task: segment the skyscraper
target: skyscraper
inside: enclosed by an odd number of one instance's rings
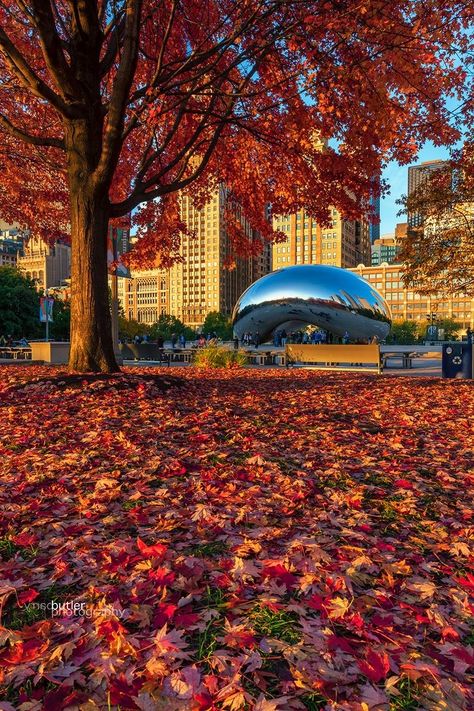
[[[377,221],[369,224],[370,241],[373,245],[375,240],[380,238],[380,196],[376,197],[371,199],[370,205],[374,212],[376,217]]]
[[[181,195],[181,217],[195,233],[194,237],[182,236],[180,251],[183,260],[166,270],[159,269],[132,271],[132,280],[119,280],[119,299],[128,318],[133,318],[143,323],[152,324],[164,313],[174,315],[190,327],[197,329],[202,325],[207,314],[214,311],[230,316],[237,300],[241,294],[251,283],[271,270],[271,247],[265,244],[260,255],[253,257],[235,257],[231,266],[232,246],[226,223],[226,213],[228,194],[225,186],[220,186],[208,204],[200,210],[195,207],[190,196]],[[255,240],[261,239],[237,207],[239,220],[248,238]]]
[[[425,161],[419,165],[411,166],[408,169],[408,198],[410,198],[420,186],[428,180],[433,171],[438,170],[447,165],[447,162],[442,160]],[[423,220],[422,215],[417,211],[408,212],[407,220],[409,229],[422,226]]]
[[[336,209],[331,208],[331,224],[327,227],[323,227],[315,220],[310,217],[302,210],[293,215],[279,216],[274,216],[274,228],[287,234],[287,238],[285,242],[273,245],[273,270],[296,264],[327,264],[342,267],[353,267],[360,263],[370,263],[370,233],[368,221],[356,221],[344,219]]]

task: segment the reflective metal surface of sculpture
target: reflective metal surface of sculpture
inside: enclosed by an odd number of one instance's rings
[[[258,333],[261,342],[267,340],[276,329],[295,330],[310,324],[342,337],[347,332],[352,340],[370,340],[375,336],[382,341],[390,331],[391,321],[390,309],[381,295],[366,281],[354,273],[341,268],[324,265],[297,265],[284,268],[266,275],[252,284],[242,295],[235,306],[233,314],[233,326],[235,334],[240,340],[246,332]]]

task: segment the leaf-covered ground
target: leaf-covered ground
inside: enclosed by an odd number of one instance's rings
[[[361,711],[433,709],[450,711],[474,709],[473,539],[474,445],[474,392],[472,383],[350,374],[245,370],[204,372],[183,368],[176,379],[166,370],[129,371],[127,377],[70,379],[50,369],[3,367],[0,389],[1,554],[0,710],[120,709],[167,710],[254,709],[258,711],[334,709]]]

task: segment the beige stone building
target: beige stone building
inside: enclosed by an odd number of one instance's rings
[[[19,256],[17,262],[17,266],[28,276],[36,282],[38,290],[42,290],[60,286],[66,280],[70,278],[71,264],[71,247],[58,241],[52,247],[39,238],[31,237],[25,244],[23,256]]]
[[[195,233],[194,237],[183,237],[180,250],[183,261],[166,270],[161,269],[133,271],[131,279],[119,279],[119,299],[126,316],[147,324],[153,324],[161,314],[173,314],[191,328],[199,329],[209,312],[216,311],[230,316],[234,306],[241,294],[251,283],[271,270],[271,251],[268,245],[258,257],[238,258],[233,269],[225,268],[231,255],[231,245],[225,222],[226,190],[222,185],[216,192],[209,203],[201,210],[195,209],[191,197],[181,196],[181,217]],[[248,237],[252,237],[252,228],[243,215],[239,217]]]
[[[371,247],[370,242],[370,227],[368,222],[362,221],[353,221],[344,219],[336,209],[331,208],[332,223],[327,227],[323,227],[302,210],[295,214],[284,216],[275,216],[273,220],[274,228],[287,234],[286,242],[273,245],[273,269],[277,269],[287,266],[298,264],[325,264],[347,268],[354,267],[359,263],[370,262]]]
[[[474,298],[461,294],[455,294],[448,297],[440,293],[428,296],[419,294],[405,287],[402,280],[403,265],[383,263],[383,264],[369,267],[362,264],[351,270],[371,283],[386,300],[391,309],[393,320],[413,320],[428,325],[427,314],[435,314],[439,320],[447,318],[453,319],[461,324],[464,330],[468,327],[474,330]]]

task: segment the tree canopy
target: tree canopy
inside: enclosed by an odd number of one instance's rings
[[[224,314],[215,311],[207,314],[202,329],[205,334],[215,333],[217,337],[223,340],[229,340],[232,338],[233,332],[230,318]]]
[[[195,335],[194,331],[186,326],[182,321],[173,315],[165,314],[161,314],[159,317],[157,322],[150,327],[150,334],[152,338],[162,337],[165,340],[169,340],[174,335],[178,336],[182,334],[187,339],[192,339]]]
[[[111,218],[124,216],[137,207],[156,198],[139,217],[149,227],[147,246],[160,248],[164,259],[170,256],[180,224],[172,196],[192,186],[193,194],[205,195],[211,183],[225,181],[257,228],[269,232],[260,207],[270,201],[278,211],[289,211],[304,203],[316,213],[324,215],[330,203],[348,212],[366,203],[385,157],[411,161],[419,142],[427,138],[448,141],[454,138],[442,96],[461,86],[464,74],[454,64],[454,51],[467,47],[468,39],[462,31],[469,19],[464,2],[356,2],[289,0],[251,0],[247,2],[154,0],[32,0],[26,4],[5,0],[0,4],[0,130],[3,136],[0,154],[8,179],[1,182],[0,207],[2,213],[50,236],[70,223],[67,169],[71,145],[67,128],[88,118],[93,110],[101,147],[91,166],[96,180],[108,179]],[[316,136],[337,139],[339,147],[321,153],[314,141]],[[35,199],[20,203],[19,196]],[[99,106],[90,107],[92,96]]]
[[[469,51],[471,12],[465,0],[398,0],[388,3],[377,0],[244,0],[21,0],[1,0],[0,9],[0,160],[2,167],[0,214],[50,238],[70,229],[72,243],[71,368],[115,370],[107,296],[107,229],[109,221],[125,218],[134,208],[138,231],[135,262],[169,264],[177,255],[181,234],[189,230],[178,212],[178,191],[191,193],[196,205],[203,205],[218,184],[225,184],[228,194],[227,228],[238,252],[260,251],[262,242],[244,231],[236,206],[242,209],[255,230],[268,239],[283,238],[265,217],[268,203],[276,213],[290,213],[302,207],[324,222],[331,204],[348,217],[358,216],[381,187],[378,179],[384,160],[411,161],[423,140],[452,144],[458,137],[445,102],[447,96],[460,98],[466,75],[458,60]]]

